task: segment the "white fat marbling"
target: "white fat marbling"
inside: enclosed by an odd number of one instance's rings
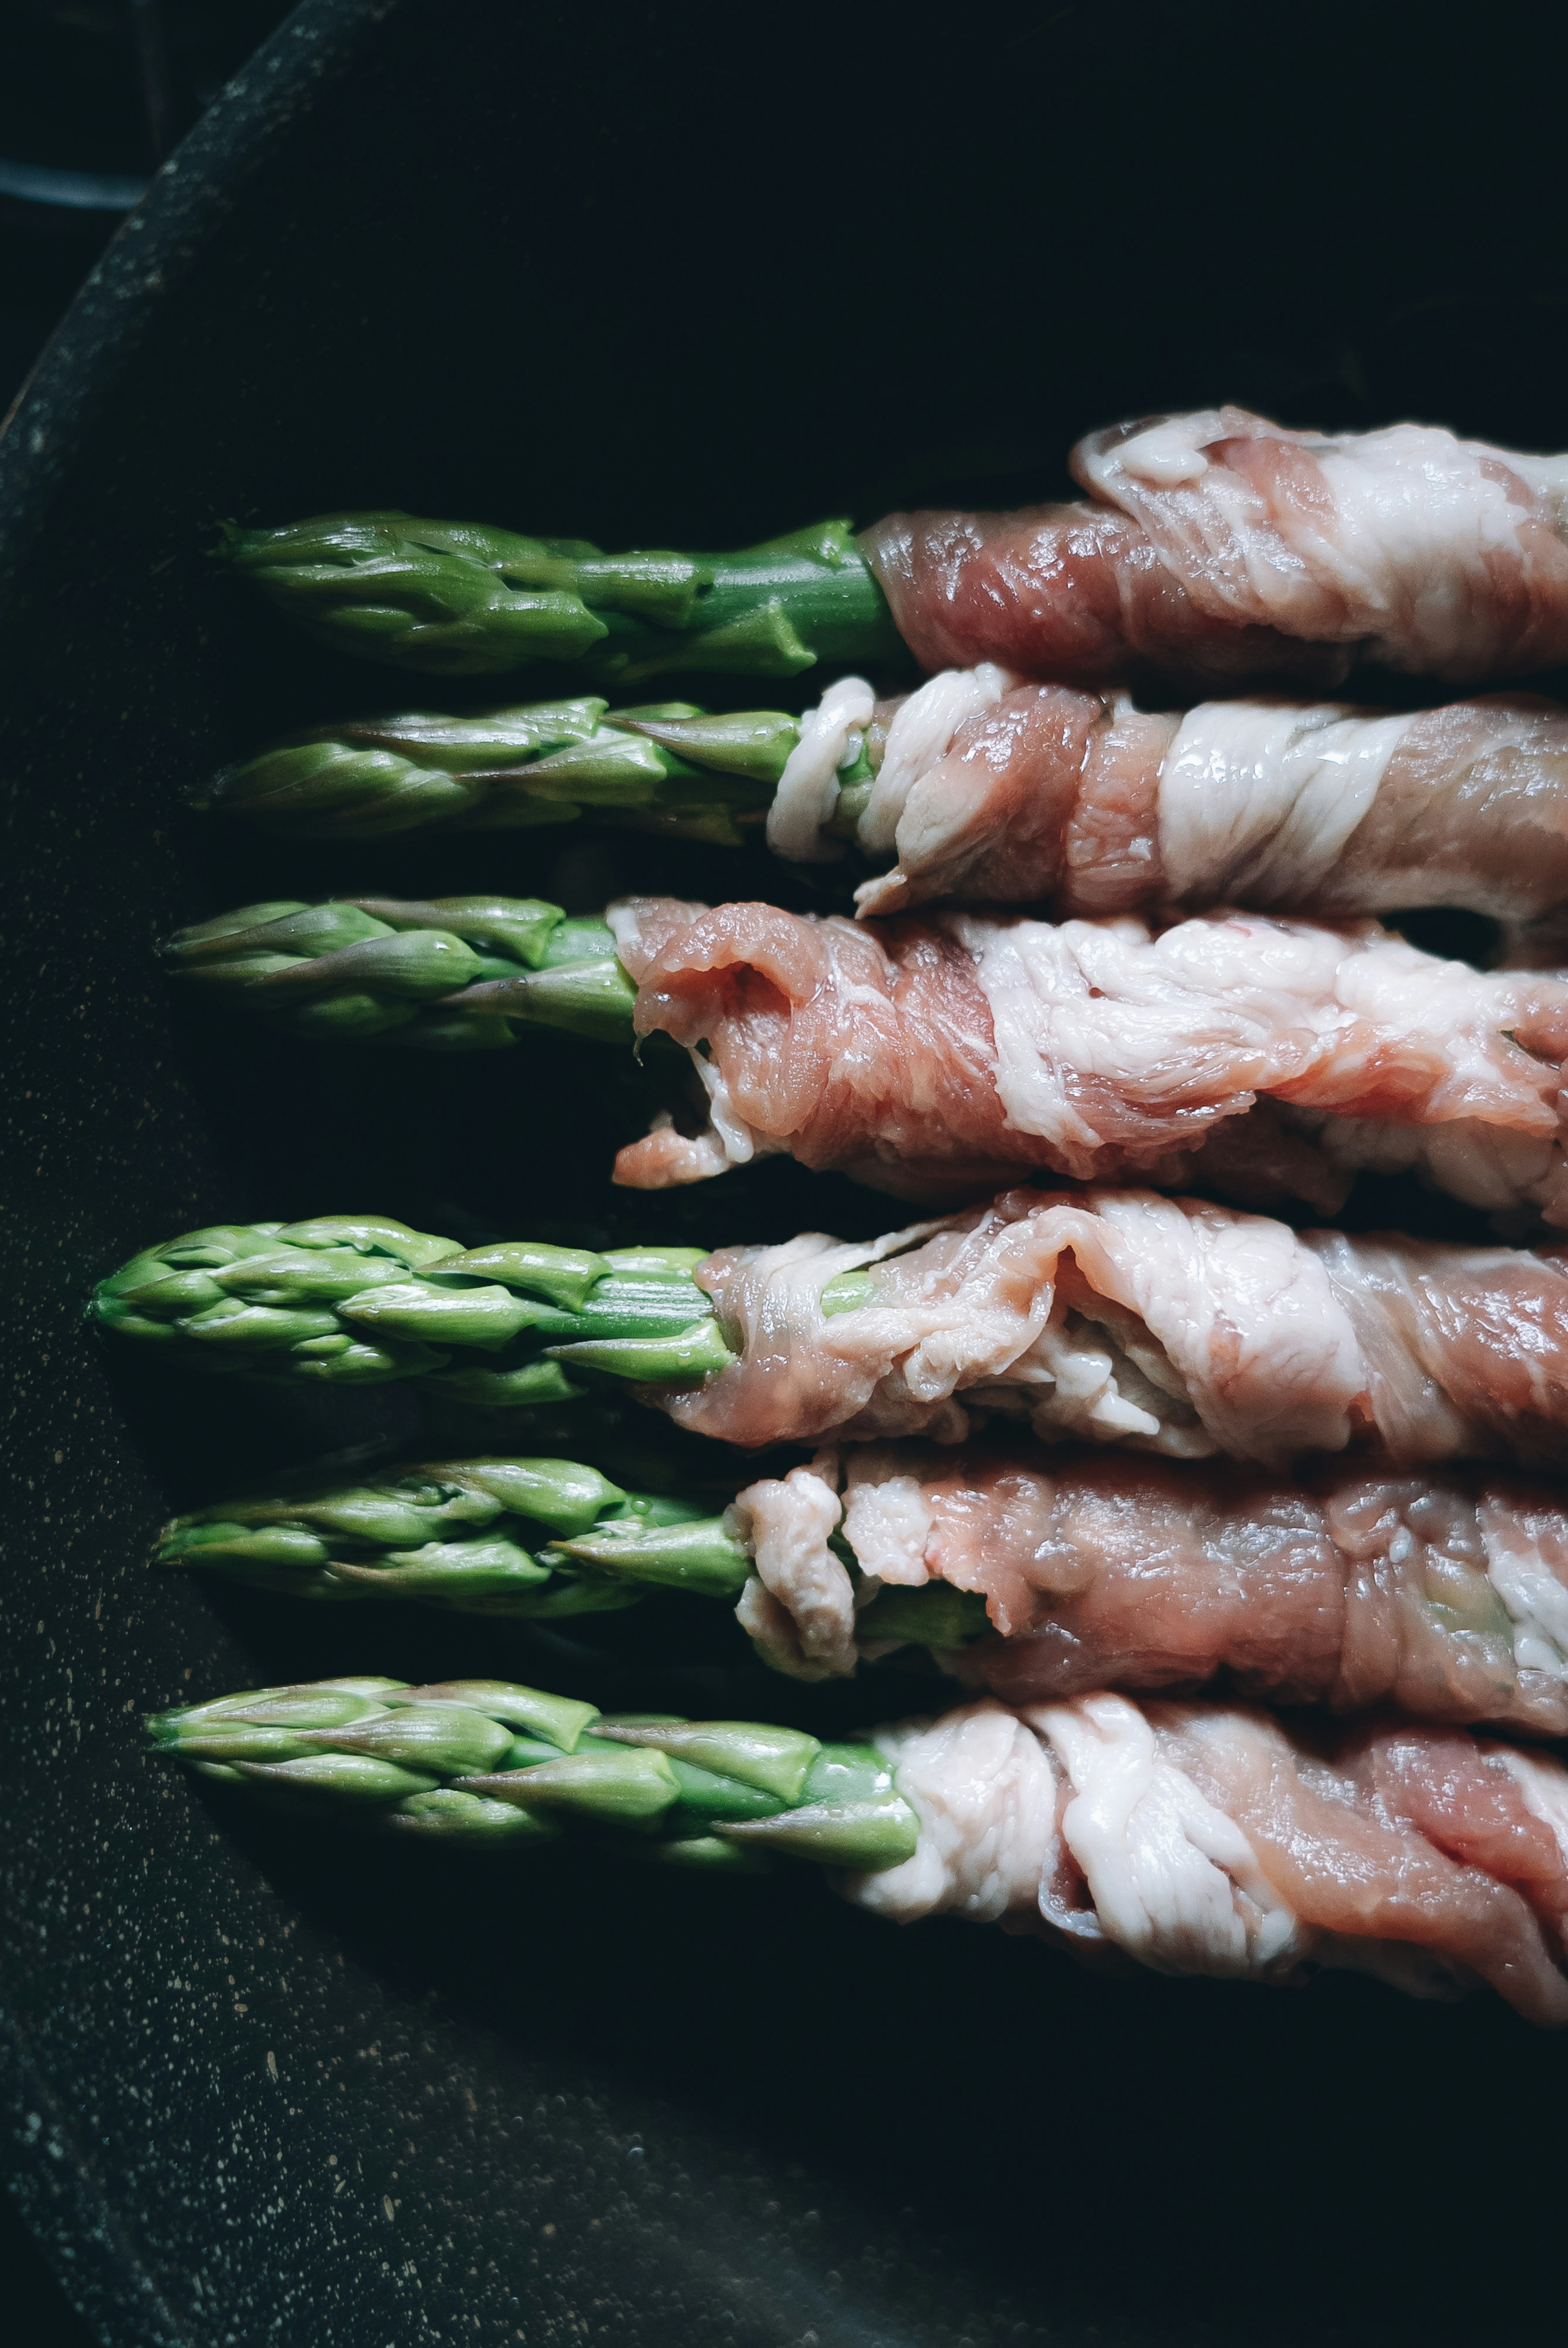
[[[830,686],[816,708],[803,716],[797,746],[789,755],[769,812],[765,835],[771,851],[796,862],[831,860],[843,853],[841,844],[824,837],[824,829],[835,811],[840,793],[839,772],[859,749],[859,736],[871,720],[875,698],[869,682],[850,676]]]
[[[857,840],[871,854],[892,853],[898,823],[914,784],[945,755],[958,729],[969,718],[997,704],[1013,682],[1009,673],[987,662],[969,670],[945,671],[934,677],[900,705],[889,728],[882,757],[869,800],[857,824]]]
[[[848,1458],[844,1494],[844,1535],[862,1571],[884,1583],[920,1587],[931,1579],[924,1555],[935,1521],[920,1480],[903,1467],[900,1452],[873,1445],[853,1449]]]
[[[1056,1780],[1047,1755],[1019,1717],[990,1698],[929,1720],[901,1724],[873,1731],[873,1741],[895,1770],[897,1789],[920,1818],[920,1840],[912,1858],[888,1871],[844,1879],[840,1886],[855,1903],[902,1923],[944,1911],[985,1923],[1036,1905],[1040,1882],[1051,1872],[1055,1856]]]
[[[1161,1756],[1153,1732],[1140,1710],[1121,1696],[1101,1694],[1026,1714],[1074,1787],[1061,1822],[1061,1834],[1088,1880],[1102,1933],[1140,1962],[1158,1972],[1229,1976],[1264,1975],[1290,1970],[1305,1952],[1307,1938],[1292,1910],[1267,1881],[1247,1835]]]
[[[1161,770],[1158,798],[1160,854],[1171,901],[1206,897],[1264,906],[1306,894],[1330,872],[1353,832],[1372,806],[1390,758],[1418,713],[1369,717],[1342,705],[1308,705],[1267,700],[1201,704],[1185,716]]]
[[[851,1674],[856,1665],[853,1590],[847,1569],[828,1545],[842,1513],[836,1485],[812,1468],[800,1467],[780,1478],[761,1478],[739,1493],[726,1516],[727,1528],[751,1547],[756,1569],[754,1581],[775,1604],[766,1608],[749,1581],[737,1610],[738,1619],[775,1668],[810,1680]]]
[[[1537,1670],[1558,1682],[1568,1681],[1568,1590],[1552,1570],[1538,1544],[1530,1540],[1524,1511],[1482,1498],[1478,1513],[1489,1577],[1514,1626],[1512,1649],[1519,1668]]]

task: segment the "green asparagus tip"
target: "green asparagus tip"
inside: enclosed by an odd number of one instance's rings
[[[919,1824],[882,1756],[868,1745],[823,1745],[802,1733],[761,1724],[603,1719],[592,1707],[506,1683],[471,1681],[424,1686],[366,1679],[265,1689],[150,1715],[147,1728],[154,1752],[308,1814],[476,1847],[530,1845],[557,1833],[630,1838],[628,1845],[675,1864],[726,1867],[774,1852],[865,1872],[889,1868],[913,1854]],[[739,1845],[738,1859],[719,1855]]]
[[[799,720],[776,711],[713,716],[677,701],[606,715],[603,699],[583,697],[506,707],[469,719],[421,711],[335,724],[296,735],[217,776],[202,804],[242,819],[270,834],[300,839],[369,839],[400,835],[419,829],[510,829],[560,826],[590,818],[739,843],[738,823],[759,823],[799,734]]]
[[[500,674],[542,661],[580,664],[596,676],[624,683],[676,670],[769,676],[791,676],[822,660],[851,666],[897,656],[903,650],[882,592],[844,521],[824,523],[739,553],[702,556],[655,551],[608,556],[583,541],[531,538],[488,526],[433,521],[393,510],[325,515],[279,529],[225,529],[219,557],[317,640],[375,660],[437,675]]]
[[[691,1504],[660,1496],[630,1494],[589,1466],[556,1458],[482,1458],[423,1464],[378,1484],[305,1488],[234,1498],[171,1520],[160,1536],[155,1561],[164,1567],[200,1570],[277,1593],[331,1602],[372,1599],[410,1601],[470,1612],[540,1620],[617,1610],[641,1601],[650,1588],[668,1583],[732,1595],[748,1570],[746,1553]],[[651,1563],[641,1553],[651,1540],[656,1551]],[[590,1534],[581,1550],[571,1537]]]
[[[175,976],[232,1004],[244,1014],[323,1042],[391,1040],[419,1048],[460,1051],[510,1046],[524,1025],[554,1027],[603,1042],[632,1045],[635,988],[617,960],[614,935],[602,920],[567,918],[561,907],[532,898],[454,897],[426,901],[366,898],[315,903],[273,901],[241,908],[173,935],[161,951]]]
[[[463,1251],[459,1243],[379,1218],[326,1217],[302,1223],[208,1227],[143,1252],[98,1285],[88,1311],[97,1326],[118,1339],[153,1345],[184,1365],[277,1379],[356,1384],[438,1376],[458,1400],[505,1405],[571,1398],[581,1392],[562,1366],[575,1346],[596,1357],[581,1365],[649,1382],[692,1383],[732,1357],[712,1321],[712,1303],[692,1278],[700,1250],[650,1248],[594,1252],[520,1241]]]

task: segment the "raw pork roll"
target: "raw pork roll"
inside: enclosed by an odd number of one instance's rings
[[[855,891],[861,914],[892,914],[934,900],[1035,905],[1063,914],[1108,915],[1150,907],[1235,905],[1338,918],[1429,905],[1459,905],[1513,924],[1536,921],[1568,903],[1568,712],[1539,697],[1501,695],[1407,714],[1272,699],[1203,703],[1182,715],[1144,715],[1125,696],[1021,681],[985,667],[937,676],[901,702],[878,705],[864,738],[878,765],[874,780],[841,793],[832,770],[791,760],[769,815],[769,837],[782,854],[812,861],[844,853],[846,836],[880,871]]]
[[[1072,469],[1090,500],[1005,514],[944,511],[889,515],[860,539],[903,636],[928,671],[994,661],[1021,675],[1091,685],[1149,671],[1234,686],[1264,676],[1332,689],[1364,662],[1457,681],[1523,674],[1568,661],[1568,459],[1514,455],[1414,424],[1342,437],[1287,430],[1236,407],[1154,418],[1091,434],[1074,449]]]
[[[923,1828],[913,1856],[893,1869],[839,1880],[855,1904],[903,1923],[944,1911],[1061,1940],[1088,1958],[1119,1952],[1159,1972],[1291,1983],[1321,1968],[1363,1971],[1416,1995],[1443,1998],[1490,1983],[1529,2022],[1557,2028],[1568,2022],[1563,1925],[1568,1915],[1568,1772],[1558,1761],[1449,1729],[1374,1726],[1318,1746],[1260,1713],[1099,1693],[1014,1712],[989,1698],[939,1717],[872,1732]]]
[[[1016,1189],[982,1207],[860,1244],[808,1233],[782,1245],[730,1248],[707,1256],[696,1271],[738,1357],[687,1390],[646,1389],[650,1401],[695,1431],[752,1447],[835,1433],[852,1441],[911,1436],[957,1443],[988,1417],[1024,1422],[1041,1437],[1126,1444],[1173,1457],[1228,1456],[1278,1467],[1303,1454],[1375,1445],[1401,1466],[1473,1457],[1560,1469],[1568,1459],[1568,1252],[1480,1248],[1323,1231],[1300,1233],[1271,1219],[1146,1191],[1094,1189],[1068,1194]]]
[[[1422,953],[1369,922],[1343,930],[1252,914],[1192,920],[1158,934],[1138,919],[1050,923],[953,912],[873,926],[738,902],[709,910],[655,898],[609,909],[622,962],[639,984],[635,1024],[686,1045],[710,1101],[707,1130],[691,1138],[663,1124],[618,1155],[615,1179],[643,1189],[702,1179],[756,1157],[786,1150],[811,1169],[837,1169],[894,1196],[939,1205],[990,1189],[1008,1171],[1209,1188],[1251,1206],[1301,1200],[1321,1214],[1338,1209],[1358,1168],[1416,1172],[1472,1206],[1568,1223],[1558,1098],[1568,1046],[1568,984],[1549,974],[1487,974]]]
[[[959,1677],[1013,1704],[1063,1701],[1098,1689],[1195,1688],[1222,1678],[1244,1697],[1359,1712],[1382,1705],[1429,1723],[1486,1723],[1550,1737],[1568,1735],[1568,1500],[1554,1486],[1518,1477],[1408,1474],[1340,1462],[1301,1483],[1237,1468],[1080,1453],[1058,1461],[1011,1447],[902,1444],[837,1447],[738,1495],[732,1521],[752,1545],[756,1570],[738,1612],[769,1662],[798,1677],[829,1677],[879,1652],[883,1592],[942,1582],[984,1597],[994,1632],[947,1658]]]

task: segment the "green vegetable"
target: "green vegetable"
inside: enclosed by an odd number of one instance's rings
[[[596,681],[632,682],[674,671],[772,677],[790,677],[820,662],[856,667],[903,653],[885,600],[844,521],[826,522],[740,552],[713,555],[644,551],[609,557],[583,541],[530,538],[488,526],[432,521],[397,511],[328,514],[279,529],[228,529],[219,557],[319,642],[397,666],[445,675],[507,673],[541,662],[574,664]]]
[[[298,734],[218,776],[205,803],[270,833],[302,839],[372,839],[434,827],[491,830],[560,827],[583,819],[723,845],[740,845],[745,826],[759,826],[799,734],[798,719],[772,710],[713,716],[688,703],[673,702],[608,712],[604,700],[585,698],[506,707],[469,719],[421,712],[328,725]]]
[[[583,1390],[561,1366],[566,1356],[584,1355],[582,1365],[655,1384],[693,1384],[734,1358],[692,1273],[704,1258],[701,1249],[646,1247],[602,1252],[519,1241],[471,1250],[387,1219],[331,1215],[297,1223],[207,1227],[144,1251],[98,1286],[89,1310],[96,1325],[118,1339],[151,1346],[184,1366],[283,1380],[360,1385],[425,1376],[464,1402],[534,1404],[575,1398]]]
[[[147,1724],[153,1749],[211,1777],[244,1787],[303,1813],[456,1844],[527,1846],[564,1835],[588,1836],[679,1864],[737,1866],[769,1850],[858,1871],[881,1871],[913,1855],[920,1825],[882,1757],[869,1745],[824,1745],[804,1733],[761,1724],[604,1718],[592,1707],[504,1683],[472,1681],[423,1686],[366,1677],[254,1691],[152,1715]]]
[[[589,1466],[560,1457],[480,1457],[418,1463],[379,1483],[312,1485],[227,1499],[174,1519],[163,1529],[156,1557],[160,1565],[197,1570],[284,1594],[332,1602],[376,1598],[410,1600],[467,1612],[548,1619],[629,1607],[657,1590],[675,1589],[720,1600],[735,1600],[752,1571],[751,1553],[720,1517],[681,1495],[627,1491]],[[865,1636],[948,1649],[961,1646],[987,1628],[984,1601],[939,1582],[882,1591],[858,1617]],[[675,1745],[651,1728],[643,1741],[700,1761],[690,1741],[705,1732],[683,1728]]]
[[[247,1014],[315,1040],[343,1042],[393,1037],[401,1045],[448,1052],[505,1048],[527,1027],[551,1027],[595,1041],[632,1045],[635,987],[616,957],[614,938],[603,921],[567,918],[562,908],[539,900],[466,897],[413,901],[381,899],[272,901],[242,907],[175,934],[163,948],[164,961],[181,981],[235,1003]]]

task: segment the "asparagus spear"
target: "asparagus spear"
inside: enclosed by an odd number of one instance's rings
[[[607,714],[604,700],[585,698],[506,707],[468,719],[422,711],[331,724],[297,734],[218,776],[205,803],[274,834],[301,838],[374,838],[428,828],[490,829],[560,826],[583,819],[729,846],[741,845],[744,826],[759,826],[800,733],[798,719],[773,710],[714,716],[687,702],[668,702]],[[862,748],[842,786],[870,784],[872,769]]]
[[[889,1869],[913,1854],[920,1826],[885,1760],[868,1744],[825,1744],[802,1732],[762,1724],[603,1715],[593,1706],[506,1683],[474,1679],[420,1686],[366,1676],[253,1691],[150,1716],[152,1747],[208,1776],[264,1794],[305,1812],[438,1841],[490,1847],[530,1846],[568,1835],[625,1838],[648,1857],[683,1865],[732,1867],[773,1852],[867,1873]]]
[[[379,1217],[329,1216],[294,1222],[206,1227],[144,1251],[98,1285],[88,1312],[99,1328],[191,1367],[280,1380],[360,1385],[424,1376],[459,1403],[495,1406],[572,1400],[583,1390],[563,1370],[562,1359],[651,1384],[693,1385],[734,1357],[693,1274],[702,1250],[655,1246],[598,1252],[524,1241],[464,1250],[455,1241]]]
[[[530,538],[483,525],[432,521],[397,511],[327,514],[278,529],[228,529],[220,557],[320,642],[392,664],[439,675],[503,674],[537,662],[578,663],[595,679],[632,682],[675,670],[788,678],[820,661],[853,666],[904,654],[883,595],[844,521],[829,521],[740,552],[709,555],[644,551],[609,556],[583,541]]]
[[[550,1027],[595,1041],[632,1044],[635,987],[617,959],[614,936],[602,920],[568,919],[561,907],[539,900],[474,897],[414,901],[366,898],[321,901],[273,901],[244,906],[175,934],[163,949],[166,963],[181,980],[234,1000],[241,1010],[296,1034],[331,1042],[390,1038],[418,1048],[456,1052],[505,1048],[528,1026]]]
[[[560,1457],[482,1457],[417,1463],[380,1483],[316,1486],[222,1501],[171,1520],[160,1538],[159,1563],[214,1572],[232,1581],[313,1600],[408,1599],[466,1612],[546,1619],[630,1606],[655,1591],[676,1589],[716,1599],[737,1599],[752,1571],[751,1550],[717,1515],[693,1498],[625,1490],[590,1466]],[[985,1599],[935,1581],[917,1588],[882,1590],[857,1615],[860,1635],[953,1649],[986,1632]]]

